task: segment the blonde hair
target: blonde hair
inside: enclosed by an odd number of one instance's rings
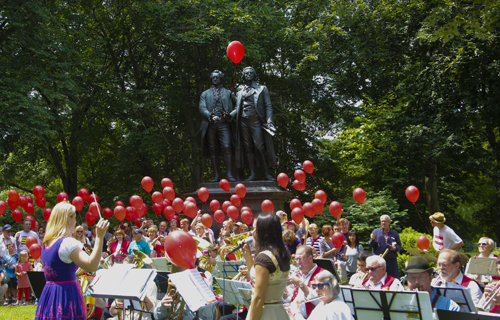
[[[68,202],[64,201],[59,203],[54,207],[47,224],[46,233],[42,245],[46,246],[54,240],[62,237],[67,235],[68,230],[68,220],[71,215],[76,215],[76,211],[75,207]]]
[[[83,243],[85,243],[85,232],[84,228],[80,225],[80,226],[75,227],[74,233],[72,237],[78,240]],[[81,231],[80,230],[82,231],[82,235],[79,239],[79,237],[77,237],[77,231]]]
[[[18,254],[19,258],[19,261],[21,261],[21,258],[24,257],[26,258],[26,261],[23,262],[25,262],[29,260],[29,255],[27,250],[23,250]]]
[[[159,231],[154,227],[150,227],[147,232],[148,232],[148,234],[152,232],[156,233],[155,234]]]

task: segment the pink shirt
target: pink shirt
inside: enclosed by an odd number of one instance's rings
[[[17,277],[18,279],[18,288],[28,288],[30,287],[28,279],[26,274],[24,274],[22,275]],[[20,273],[21,272],[26,272],[30,270],[31,264],[29,261],[27,261],[23,264],[20,263],[22,262],[18,262],[16,265],[16,272]]]

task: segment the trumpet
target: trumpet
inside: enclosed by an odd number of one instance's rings
[[[486,300],[479,306],[478,307],[479,309],[486,310],[488,309],[490,304],[500,291],[500,281],[496,283],[494,289],[486,296]]]
[[[239,272],[234,276],[232,280],[238,281],[242,281],[246,278],[246,274],[245,276],[241,270],[240,272]],[[247,268],[248,267],[244,266],[244,270],[247,270]],[[242,267],[243,269],[243,266]]]

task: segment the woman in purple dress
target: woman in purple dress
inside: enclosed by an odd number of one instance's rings
[[[35,319],[86,319],[86,312],[80,288],[75,273],[78,267],[90,272],[97,270],[101,255],[105,233],[109,225],[108,221],[101,219],[97,225],[97,237],[91,256],[82,251],[82,243],[73,238],[76,222],[76,208],[65,200],[54,207],[47,225],[45,237],[42,244],[42,258],[46,283],[39,300]]]

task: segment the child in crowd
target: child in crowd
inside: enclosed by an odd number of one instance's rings
[[[24,291],[25,303],[29,305],[29,297],[30,299],[29,290],[30,288],[28,279],[27,278],[27,271],[33,271],[32,265],[29,260],[29,256],[28,251],[24,250],[19,253],[19,260],[15,267],[15,272],[17,276],[18,280],[17,304],[21,304],[21,300]]]
[[[17,280],[15,272],[15,267],[18,261],[18,256],[15,252],[15,246],[13,242],[9,242],[7,245],[8,252],[4,255],[3,260],[3,264],[4,270],[7,274],[9,276],[10,280],[8,284],[8,298],[6,298],[4,304],[7,305],[11,303],[16,303],[17,291],[16,292],[17,286]]]

